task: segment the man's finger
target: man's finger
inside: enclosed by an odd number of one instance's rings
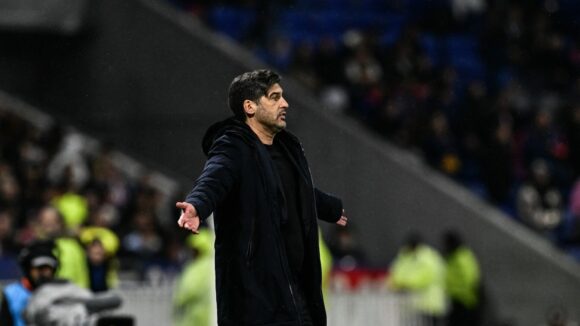
[[[176,205],[177,208],[185,209],[187,208],[189,204],[185,202],[177,202]]]
[[[341,226],[346,226],[348,222],[348,218],[345,216],[340,216],[342,217],[338,220],[336,224],[337,224]]]
[[[189,229],[191,231],[195,234],[199,234],[198,227],[194,226],[194,224],[193,222],[189,222],[185,224],[185,228]]]

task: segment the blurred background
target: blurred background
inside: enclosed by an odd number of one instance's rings
[[[396,262],[405,251],[410,235],[420,235],[421,243],[434,251],[443,265],[452,270],[453,256],[443,237],[450,229],[460,236],[462,246],[472,251],[477,269],[477,305],[484,325],[576,325],[580,317],[580,35],[580,2],[573,0],[332,0],[224,1],[164,0],[0,0],[0,278],[4,283],[19,278],[18,253],[25,245],[42,238],[73,240],[85,253],[74,259],[87,265],[85,275],[70,278],[95,291],[117,287],[125,297],[124,311],[138,316],[139,325],[171,324],[177,317],[174,285],[186,267],[197,259],[187,233],[176,226],[175,202],[184,198],[204,164],[200,138],[211,124],[230,115],[225,100],[231,78],[247,70],[269,67],[284,75],[283,85],[289,104],[289,129],[301,138],[318,187],[342,197],[351,223],[344,229],[322,224],[322,233],[329,252],[328,297],[329,325],[421,325],[411,301],[418,287],[393,284]],[[96,287],[94,264],[105,262],[114,277]],[[448,306],[440,315],[449,317],[454,307],[453,280],[443,280]],[[102,258],[94,253],[95,240],[101,244]]]

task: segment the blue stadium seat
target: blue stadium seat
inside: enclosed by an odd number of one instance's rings
[[[419,38],[419,41],[425,53],[429,58],[434,66],[437,67],[443,64],[442,48],[440,43],[437,37],[433,35],[426,33],[422,33]]]
[[[448,64],[454,67],[458,73],[460,78],[466,81],[475,79],[484,80],[485,78],[485,67],[480,57],[478,46],[478,41],[473,35],[453,35],[447,37],[445,40],[446,52]]]
[[[256,12],[250,9],[222,6],[212,8],[208,16],[210,25],[215,29],[237,40],[241,40],[246,34],[256,20]]]

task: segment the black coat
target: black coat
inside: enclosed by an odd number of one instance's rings
[[[296,287],[292,279],[280,226],[285,213],[284,201],[279,195],[282,186],[276,173],[276,168],[266,148],[246,124],[234,119],[229,119],[211,126],[204,138],[204,152],[209,156],[203,171],[185,200],[195,206],[200,217],[205,220],[213,211],[216,233],[215,250],[218,322],[220,326],[233,325],[301,325],[297,312]],[[337,222],[341,215],[342,205],[340,200],[314,188],[306,159],[301,145],[296,137],[282,130],[275,138],[287,152],[299,172],[300,202],[305,235],[304,279],[303,290],[315,326],[326,325],[326,317],[321,290],[321,275],[318,238],[317,217],[329,222]]]

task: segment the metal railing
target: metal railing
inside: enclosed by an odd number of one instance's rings
[[[330,291],[327,307],[328,321],[328,326],[430,326],[414,313],[408,296],[393,293],[381,288],[362,288],[357,290],[335,289]],[[117,312],[134,316],[139,326],[156,325],[169,325],[172,320],[172,306],[173,284],[169,283],[157,285],[141,285],[126,283],[121,285],[119,291],[124,300],[123,307]]]
[[[329,299],[327,304],[328,326],[431,326],[413,312],[409,297],[391,292],[380,288],[361,288],[356,290],[338,289],[332,289],[329,294]],[[113,312],[114,314],[129,315],[133,316],[138,326],[171,325],[173,321],[172,314],[172,304],[174,284],[170,282],[165,282],[155,285],[146,285],[128,281],[124,281],[116,291],[120,294],[123,300],[123,304],[121,308]],[[3,282],[0,285],[5,285],[9,282]]]

